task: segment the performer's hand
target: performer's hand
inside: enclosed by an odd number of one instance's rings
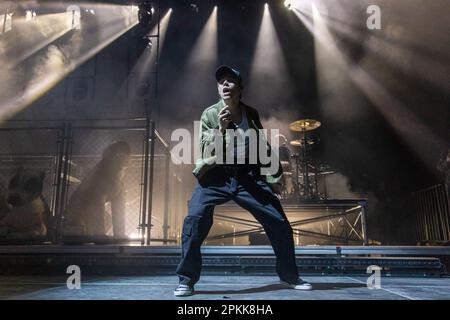
[[[272,190],[279,200],[280,198],[281,200],[282,189],[282,185],[278,183],[274,183],[276,184],[270,184],[270,186]]]
[[[230,111],[228,106],[226,106],[220,110],[218,114],[219,124],[219,129],[223,135],[225,133],[225,129],[227,128],[229,124],[232,120],[231,115],[231,111]]]

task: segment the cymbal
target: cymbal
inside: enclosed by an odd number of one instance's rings
[[[290,141],[290,144],[293,146],[299,147],[303,146],[304,143],[303,143],[302,139],[298,139]],[[306,139],[306,144],[311,145],[315,143],[314,140],[310,139],[308,139],[307,141]]]
[[[322,124],[319,121],[311,119],[301,119],[303,120],[298,120],[289,124],[289,129],[293,131],[297,131],[299,132],[306,131],[310,131],[318,128]]]

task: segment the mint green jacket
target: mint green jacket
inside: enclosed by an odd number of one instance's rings
[[[201,156],[197,160],[193,173],[197,178],[201,178],[208,170],[218,165],[214,163],[216,155],[215,157],[214,153],[211,157],[207,158],[205,154],[205,149],[215,144],[216,137],[222,137],[225,141],[225,147],[229,145],[231,138],[227,131],[224,136],[220,136],[214,133],[213,129],[219,129],[218,113],[225,105],[222,99],[219,102],[205,109],[201,116],[199,138]],[[259,115],[256,109],[246,105],[241,102],[241,107],[244,107],[246,112],[249,125],[249,127],[255,129],[258,133],[258,129],[263,129],[261,124]],[[264,176],[267,182],[272,184],[277,183],[281,183],[282,179],[282,168],[280,162],[277,174]],[[270,145],[266,140],[265,137],[262,137],[266,147],[270,149],[268,151],[273,152]]]

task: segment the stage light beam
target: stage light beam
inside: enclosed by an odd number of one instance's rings
[[[273,106],[274,103],[278,104],[276,101],[276,93],[283,92],[286,98],[291,96],[292,90],[289,80],[288,71],[282,50],[280,41],[274,25],[269,7],[266,2],[264,6],[263,15],[256,42],[256,47],[251,66],[250,72],[248,92],[249,99],[262,106]]]
[[[62,37],[71,30],[71,26],[68,26],[67,21],[67,13],[57,13],[53,14],[40,15],[32,20],[28,21],[24,18],[17,18],[14,22],[16,31],[20,32],[21,36],[20,42],[15,39],[5,39],[0,45],[0,49],[4,56],[2,59],[5,66],[10,69],[15,67],[28,58],[58,39]]]
[[[432,144],[436,149],[445,150],[447,144],[406,107],[400,100],[391,94],[387,88],[373,77],[362,65],[352,63],[337,45],[331,33],[325,16],[320,11],[313,1],[311,15],[307,11],[296,8],[292,10],[314,37],[316,50],[315,50],[318,73],[319,90],[324,86],[330,84],[330,80],[326,80],[330,75],[331,72],[339,72],[341,69],[361,91],[373,104],[391,126],[402,138],[428,167],[434,168],[435,162],[430,151]],[[344,81],[343,77],[340,81]]]
[[[30,67],[34,68],[31,73],[27,75],[27,83],[25,88],[19,87],[15,84],[18,78],[23,77],[18,70],[10,68],[10,72],[0,74],[0,81],[3,85],[0,89],[0,121],[8,119],[24,109],[43,95],[69,74],[98,53],[129,30],[138,24],[137,13],[130,10],[130,6],[94,4],[88,4],[95,9],[98,24],[101,28],[85,26],[88,32],[75,32],[65,42],[61,41],[58,45],[50,45],[42,51]],[[94,32],[95,37],[91,37]],[[5,62],[10,65],[9,61]]]
[[[134,82],[136,83],[136,87],[140,84],[152,69],[155,65],[156,61],[156,57],[158,53],[156,50],[153,50],[155,46],[153,43],[157,37],[151,37],[157,35],[158,31],[158,25],[155,25],[149,33],[147,37],[152,43],[152,48],[149,48],[142,53],[134,65],[127,80],[122,84],[120,92],[127,86],[127,82],[130,82],[132,77],[136,78]],[[169,9],[160,20],[159,35],[159,51],[161,52],[164,46],[167,31],[170,21],[172,13],[172,9]],[[135,95],[136,88],[135,87],[133,90]]]
[[[284,5],[288,10],[292,10],[292,1],[288,0],[287,0],[285,2],[284,0]]]
[[[185,74],[189,76],[193,74],[200,76],[199,72],[201,69],[205,76],[210,75],[210,70],[214,70],[217,64],[218,37],[217,36],[217,7],[214,8],[200,34],[200,35],[188,57],[187,61]]]

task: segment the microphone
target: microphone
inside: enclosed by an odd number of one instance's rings
[[[232,121],[230,121],[230,123],[228,125],[227,129],[231,129],[236,130],[238,128],[236,124]],[[231,115],[231,112],[228,110],[227,110],[229,115]]]
[[[230,129],[236,130],[238,128],[236,124],[232,121],[231,121],[228,126],[229,130]]]

